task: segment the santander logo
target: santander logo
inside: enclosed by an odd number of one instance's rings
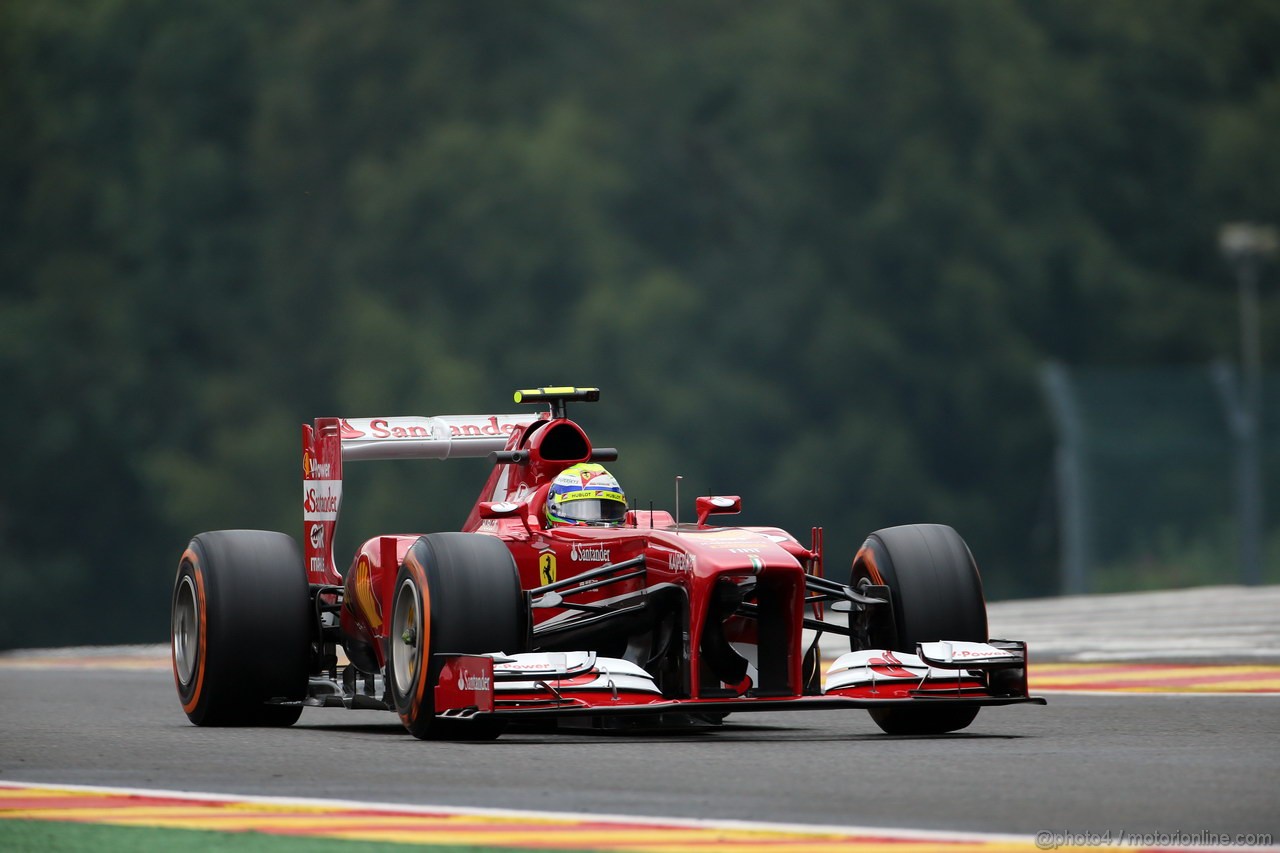
[[[610,550],[604,546],[596,545],[590,545],[574,544],[571,549],[571,561],[597,561],[608,562],[611,558]]]
[[[460,672],[457,684],[457,688],[461,691],[469,690],[474,691],[486,691],[490,689],[491,683],[491,679],[487,676],[482,675],[478,676],[470,675]]]
[[[342,491],[342,484],[340,480],[306,480],[304,483],[303,502],[304,520],[308,522],[337,521]]]
[[[304,502],[304,511],[310,513],[337,513],[340,495],[336,493],[320,493],[315,489],[309,489],[306,494]]]

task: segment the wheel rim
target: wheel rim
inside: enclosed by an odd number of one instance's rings
[[[184,686],[189,684],[195,670],[199,648],[199,607],[194,582],[190,575],[185,575],[179,584],[175,598],[172,623],[172,638],[175,670],[180,683]]]
[[[407,695],[417,673],[422,643],[418,591],[412,578],[406,578],[398,590],[394,607],[390,638],[392,650],[391,656],[396,688],[402,695]]]

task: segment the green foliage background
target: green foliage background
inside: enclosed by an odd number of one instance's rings
[[[1073,365],[1195,365],[1236,352],[1235,288],[1214,247],[1218,225],[1232,219],[1280,220],[1280,6],[1267,0],[870,2],[520,2],[11,0],[0,5],[0,605],[0,646],[162,640],[175,561],[191,533],[230,526],[299,529],[298,425],[316,416],[509,411],[512,388],[552,382],[601,385],[602,403],[577,411],[599,443],[623,449],[615,468],[633,498],[668,506],[676,473],[693,489],[744,494],[746,521],[828,529],[829,571],[838,572],[870,529],[926,519],[956,525],[977,553],[991,597],[1050,592],[1056,555],[1050,485],[1053,440],[1036,375],[1047,358]],[[353,470],[344,511],[344,545],[375,531],[456,528],[484,473],[472,463],[422,463]],[[1280,300],[1267,300],[1264,341],[1280,328]]]

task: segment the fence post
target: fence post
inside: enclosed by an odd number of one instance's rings
[[[1089,521],[1087,480],[1084,459],[1084,431],[1078,405],[1066,368],[1059,363],[1048,363],[1042,368],[1041,377],[1058,436],[1055,464],[1058,495],[1060,546],[1059,590],[1061,594],[1083,594],[1089,591],[1088,571],[1091,557],[1091,534]]]
[[[1240,582],[1244,585],[1258,585],[1261,581],[1261,562],[1263,515],[1263,492],[1261,478],[1260,419],[1256,414],[1260,406],[1258,393],[1252,388],[1242,389],[1234,370],[1227,363],[1219,361],[1212,365],[1212,376],[1221,396],[1232,441],[1232,451],[1235,462],[1236,513],[1238,534]]]
[[[1236,273],[1239,295],[1242,389],[1237,398],[1241,404],[1239,421],[1242,427],[1236,435],[1238,457],[1237,472],[1242,584],[1257,585],[1261,580],[1264,499],[1261,475],[1262,459],[1262,371],[1258,284],[1261,265],[1280,251],[1280,232],[1272,225],[1247,222],[1234,222],[1222,225],[1219,235],[1219,248]]]

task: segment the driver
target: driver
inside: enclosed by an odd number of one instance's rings
[[[546,503],[546,516],[549,525],[585,525],[614,527],[622,524],[628,508],[625,496],[618,482],[602,465],[593,463],[578,463],[568,468],[556,477],[549,490]]]

